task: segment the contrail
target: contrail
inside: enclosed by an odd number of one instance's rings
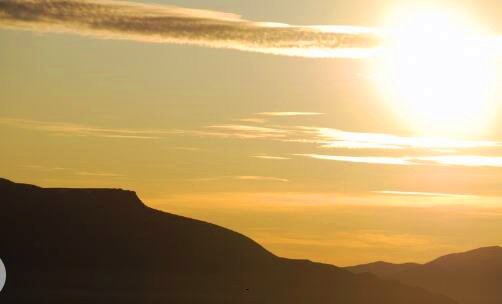
[[[152,5],[120,1],[104,0],[0,0],[0,27],[41,32],[70,33],[105,39],[120,39],[151,43],[167,43],[196,45],[206,47],[231,49],[271,54],[303,57],[352,58],[371,56],[380,44],[380,38],[377,32],[369,28],[346,26],[295,26],[286,24],[255,22],[246,20],[237,15],[204,10],[189,9],[170,6]]]

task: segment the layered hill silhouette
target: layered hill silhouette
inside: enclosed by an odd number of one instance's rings
[[[382,278],[396,280],[411,286],[416,286],[424,288],[430,291],[447,295],[462,304],[502,304],[502,247],[495,247],[482,248],[462,253],[457,253],[444,256],[422,265],[418,264],[395,264],[380,262],[350,267],[345,268],[354,273],[372,273]]]
[[[421,265],[417,263],[412,263],[396,264],[380,261],[377,262],[349,267],[346,267],[346,269],[352,272],[357,274],[370,273],[382,278],[391,278],[399,273],[419,267]]]
[[[0,256],[7,267],[7,283],[0,295],[0,303],[267,303],[282,304],[303,303],[314,304],[319,303],[451,304],[455,302],[447,297],[396,282],[380,279],[370,274],[354,274],[338,267],[301,260],[293,260],[277,257],[247,237],[215,225],[151,209],[141,202],[134,192],[117,189],[70,189],[42,188],[0,179]]]

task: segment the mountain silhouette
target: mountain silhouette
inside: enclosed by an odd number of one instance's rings
[[[417,264],[394,264],[381,262],[345,268],[355,273],[371,273],[385,279],[397,280],[408,285],[422,287],[432,292],[444,294],[463,304],[502,304],[502,247],[495,246],[476,249],[471,251],[443,256],[423,265]]]
[[[367,273],[371,273],[379,277],[384,278],[390,278],[398,273],[419,267],[420,267],[420,264],[414,263],[395,264],[379,261],[378,262],[348,267],[346,269],[354,273],[358,274]]]
[[[302,260],[294,260],[277,257],[250,239],[240,234],[215,225],[155,210],[144,205],[134,192],[117,189],[74,189],[42,188],[0,179],[0,256],[7,267],[7,280],[5,288],[0,294],[0,303],[238,303],[303,303],[314,304],[319,303],[424,304],[454,304],[453,300],[416,287],[410,287],[400,283],[380,279],[370,274],[357,275],[338,267]]]

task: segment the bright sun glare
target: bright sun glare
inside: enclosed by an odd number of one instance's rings
[[[378,85],[392,102],[392,107],[398,111],[398,115],[405,118],[417,132],[424,134],[445,135],[469,135],[481,133],[491,119],[489,114],[494,112],[493,98],[496,80],[495,55],[488,32],[482,29],[465,15],[451,10],[435,8],[410,8],[399,10],[390,20],[388,26],[389,41],[384,49],[376,70]]]

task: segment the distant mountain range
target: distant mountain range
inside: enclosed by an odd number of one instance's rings
[[[224,303],[323,304],[328,303],[353,304],[451,304],[456,303],[445,296],[397,282],[381,279],[371,274],[354,274],[338,267],[301,260],[294,260],[277,257],[247,237],[215,225],[158,211],[145,206],[134,192],[116,189],[47,189],[0,179],[0,256],[7,267],[7,283],[0,295],[0,303],[199,303]]]
[[[411,286],[418,286],[433,292],[447,295],[462,304],[502,304],[502,247],[486,247],[462,253],[457,253],[444,256],[422,265],[413,263],[405,264],[394,264],[383,262],[379,262],[344,268],[356,274],[369,273],[374,274],[381,278],[395,280]]]

